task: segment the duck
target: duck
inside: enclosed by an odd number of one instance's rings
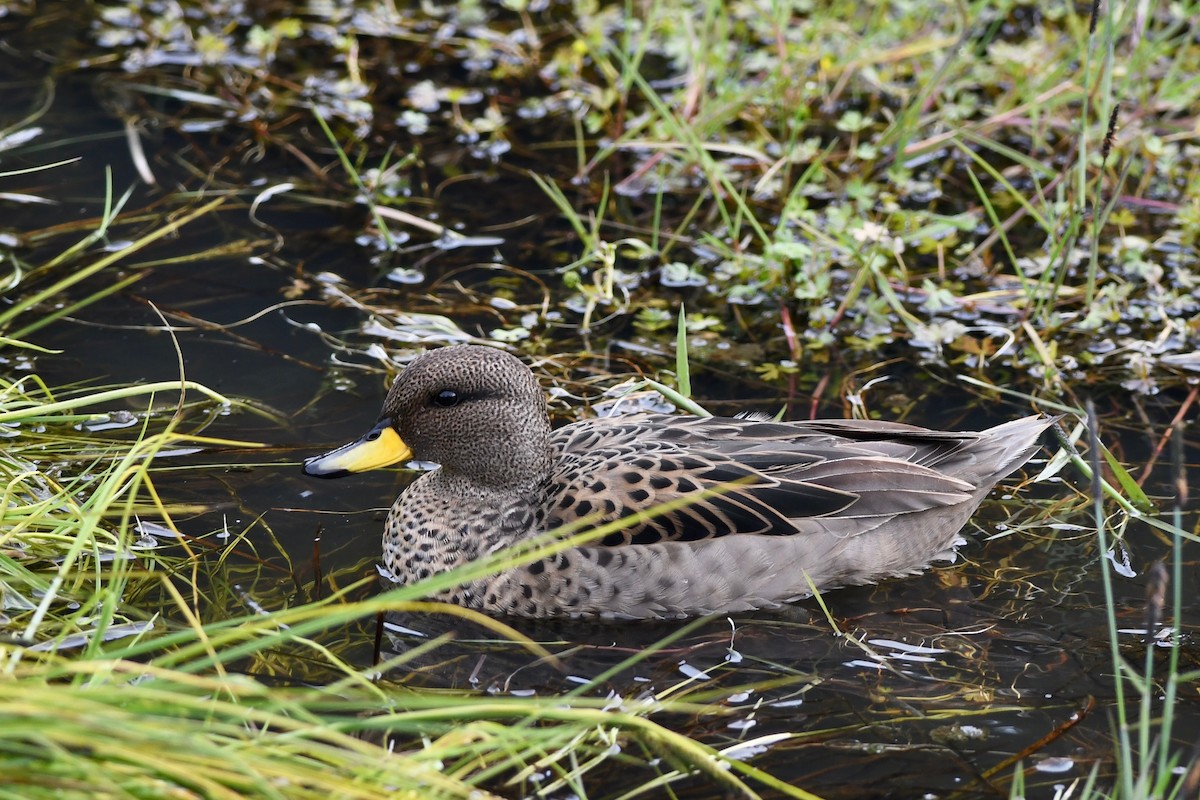
[[[544,393],[530,368],[520,358],[494,346],[462,344],[428,350],[409,363],[393,382],[376,423],[362,438],[304,462],[305,475],[332,478],[416,460],[438,464],[403,490],[386,515],[383,560],[394,581],[408,585],[532,539],[595,532],[595,536],[554,553],[433,594],[431,598],[495,615],[627,619],[664,619],[775,608],[827,590],[920,573],[935,561],[954,560],[963,526],[995,484],[1030,460],[1052,418],[1032,415],[980,431],[951,432],[886,421],[838,419],[781,422],[751,417],[722,418],[645,413],[587,419],[552,429]]]

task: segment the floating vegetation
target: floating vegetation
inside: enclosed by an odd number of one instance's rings
[[[1071,33],[1081,21],[1072,10],[982,7],[968,20],[931,8],[880,9],[866,30],[854,23],[857,5],[806,10],[770,3],[704,4],[693,23],[691,9],[659,3],[631,13],[617,5],[567,10],[554,4],[476,3],[405,8],[363,0],[256,11],[240,3],[103,5],[88,27],[93,48],[120,60],[113,82],[131,115],[173,129],[220,110],[232,135],[253,136],[256,158],[285,154],[315,113],[330,123],[337,146],[365,177],[341,196],[370,191],[372,204],[456,228],[470,187],[500,181],[534,213],[525,222],[491,214],[511,242],[522,227],[577,259],[563,274],[576,296],[558,294],[542,316],[498,319],[490,336],[537,349],[562,320],[611,335],[656,306],[664,290],[728,321],[727,337],[775,339],[771,349],[800,364],[806,377],[835,355],[858,366],[896,354],[953,370],[1006,369],[1006,383],[1059,391],[1076,380],[1100,380],[1144,396],[1191,382],[1171,361],[1200,348],[1199,270],[1187,167],[1200,152],[1174,121],[1195,106],[1179,76],[1200,67],[1183,31],[1165,10],[1134,19],[1114,14],[1108,32],[1112,58]],[[411,257],[435,242],[411,242],[400,259],[371,256],[383,241],[389,253],[419,231],[389,231],[377,214],[357,246],[401,285],[421,286],[431,275]],[[520,171],[572,183],[565,229]],[[311,192],[330,183],[316,157],[286,180]],[[569,148],[574,160],[531,160],[524,141]],[[1157,52],[1175,52],[1172,69],[1150,75],[1130,67]],[[774,333],[779,306],[788,308],[800,348],[789,347]],[[1133,94],[1156,114],[1121,117],[1113,100]],[[214,177],[235,186],[243,170],[230,164]],[[1024,70],[1030,59],[1053,67],[1034,76]],[[1088,98],[1096,84],[1106,87],[1097,109]]]

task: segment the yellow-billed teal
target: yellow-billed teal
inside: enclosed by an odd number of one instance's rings
[[[991,487],[1029,459],[1050,419],[1034,415],[979,432],[941,432],[898,423],[846,420],[787,422],[642,414],[582,421],[551,431],[544,395],[530,369],[513,355],[485,346],[461,345],[432,350],[415,359],[393,383],[377,424],[360,440],[305,462],[305,474],[330,478],[418,458],[441,466],[417,479],[397,499],[388,514],[383,545],[385,562],[396,580],[406,584],[481,558],[513,543],[586,517],[592,525],[629,518],[625,528],[588,544],[445,591],[437,598],[489,612],[534,616],[676,617],[771,607],[826,589],[919,572],[935,560],[952,559],[959,532]],[[652,519],[640,513],[683,495],[695,501]]]

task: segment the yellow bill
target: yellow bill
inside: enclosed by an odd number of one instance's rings
[[[322,455],[304,461],[303,472],[307,475],[324,478],[336,478],[351,473],[371,470],[410,460],[414,457],[411,449],[401,438],[387,418],[378,422],[367,434],[355,441]]]

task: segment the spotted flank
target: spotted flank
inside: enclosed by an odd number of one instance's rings
[[[542,391],[530,370],[518,358],[493,347],[462,345],[433,350],[416,359],[395,381],[377,423],[362,439],[305,462],[305,473],[329,478],[415,459],[441,465],[420,477],[395,502],[388,515],[383,541],[384,559],[397,582],[410,583],[482,558],[509,545],[575,523],[574,532],[621,520],[614,531],[587,544],[444,592],[437,598],[492,613],[527,616],[678,617],[772,607],[824,590],[917,573],[936,560],[952,559],[960,530],[993,485],[1029,460],[1051,419],[1034,415],[979,432],[945,432],[889,422],[832,420],[780,423],[754,418],[700,418],[650,414],[580,421],[552,432]]]

